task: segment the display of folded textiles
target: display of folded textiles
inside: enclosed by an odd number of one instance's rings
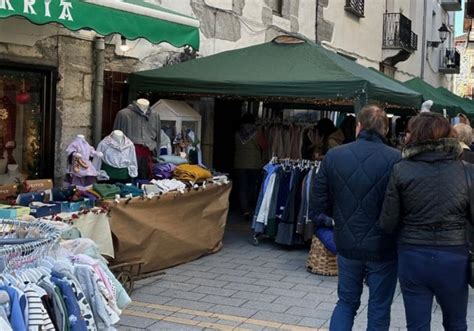
[[[114,199],[116,195],[120,195],[121,193],[121,189],[117,185],[109,184],[94,184],[93,186],[93,190],[99,194],[101,198],[106,199]]]
[[[0,232],[14,238],[26,238],[34,235],[37,241],[0,247],[0,253],[2,281],[0,285],[0,330],[24,331],[29,330],[109,330],[119,321],[121,312],[130,302],[130,299],[121,285],[111,272],[97,250],[97,246],[90,240],[80,239],[63,242],[58,246],[62,231],[52,222],[35,221],[25,222],[0,220]]]
[[[153,180],[151,181],[153,185],[157,188],[159,193],[166,193],[174,191],[181,191],[185,190],[187,186],[182,182],[178,180],[174,179],[166,179],[162,180]]]
[[[276,243],[289,246],[301,244],[311,240],[314,230],[314,225],[310,218],[312,205],[310,204],[312,188],[316,174],[319,169],[319,162],[304,160],[282,160],[274,159],[264,167],[265,173],[265,177],[262,185],[254,215],[252,225],[256,238],[263,234],[274,239]]]
[[[210,171],[199,166],[195,165],[184,164],[176,167],[176,169],[173,174],[174,178],[187,182],[194,183],[204,182],[206,180],[212,177],[212,175]]]
[[[162,155],[158,157],[158,163],[170,163],[176,165],[187,164],[189,163],[187,159],[181,157],[176,155]]]
[[[154,178],[159,179],[168,179],[172,178],[174,172],[177,166],[171,163],[158,163],[160,164],[155,164],[152,169],[152,171]]]

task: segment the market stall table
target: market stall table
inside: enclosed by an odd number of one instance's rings
[[[141,273],[149,273],[194,260],[202,256],[214,253],[222,248],[222,243],[229,205],[229,196],[232,184],[224,185],[210,185],[206,188],[183,193],[174,192],[150,199],[136,198],[128,200],[121,200],[119,204],[107,200],[106,205],[110,210],[110,223],[114,240],[115,258],[114,263],[132,263],[138,261],[142,261]]]

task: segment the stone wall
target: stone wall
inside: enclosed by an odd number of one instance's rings
[[[329,21],[324,18],[324,11],[328,6],[330,0],[316,0],[317,7],[316,8],[316,18],[315,33],[317,42],[322,42],[324,41],[331,42],[333,37],[334,29],[334,23]]]
[[[56,181],[61,181],[66,165],[66,157],[64,150],[75,135],[84,134],[89,140],[91,133],[92,94],[93,69],[92,64],[92,42],[65,35],[57,35],[38,40],[33,46],[0,43],[0,60],[31,65],[49,66],[57,69],[58,73],[55,126],[55,167],[54,172]]]

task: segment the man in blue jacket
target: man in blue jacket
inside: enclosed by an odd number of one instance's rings
[[[390,323],[390,309],[396,285],[397,275],[396,248],[394,238],[388,236],[376,226],[381,210],[386,189],[393,165],[401,159],[401,153],[385,144],[385,136],[388,131],[388,119],[386,113],[378,106],[370,105],[363,108],[357,116],[356,141],[330,150],[325,157],[316,178],[312,203],[313,219],[322,214],[331,215],[334,220],[334,237],[336,245],[339,276],[338,289],[339,299],[331,319],[330,330],[339,331],[351,330],[359,306],[365,277],[369,288],[368,325],[367,330],[388,330]]]

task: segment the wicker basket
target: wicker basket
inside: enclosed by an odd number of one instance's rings
[[[326,276],[337,276],[338,274],[336,256],[334,255],[326,249],[321,241],[315,236],[312,237],[312,243],[308,258],[306,265],[308,272],[315,274]]]

